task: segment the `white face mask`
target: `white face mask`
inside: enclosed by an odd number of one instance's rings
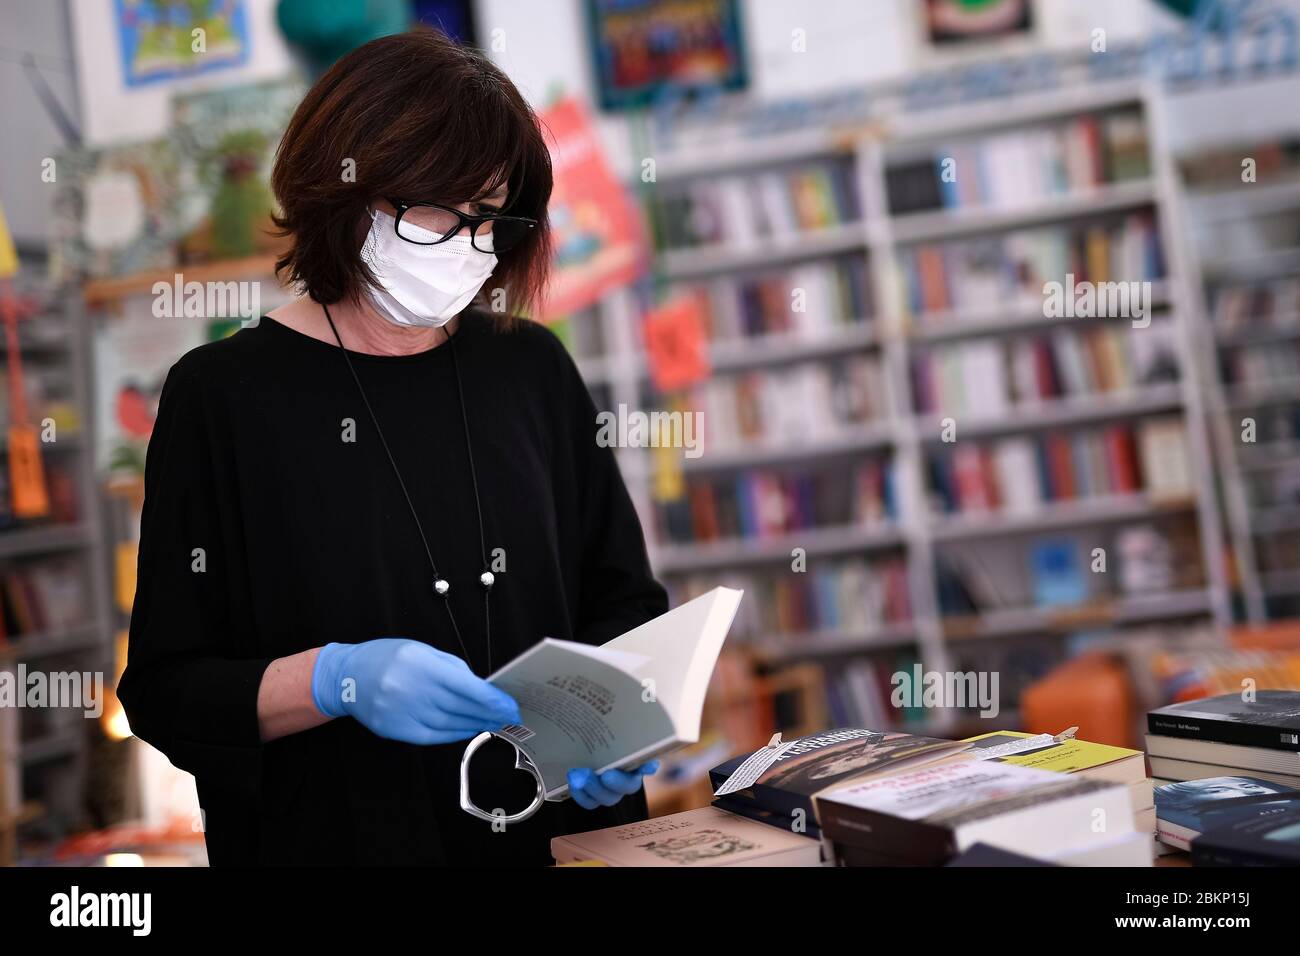
[[[463,310],[475,296],[492,273],[497,263],[497,256],[474,249],[469,234],[461,234],[437,245],[421,245],[404,240],[396,234],[393,216],[379,210],[371,210],[372,224],[360,254],[380,284],[380,288],[367,288],[372,302],[384,317],[398,325],[436,328],[443,326]],[[490,234],[480,234],[476,240],[481,246],[490,242]],[[429,241],[438,236],[429,231]]]

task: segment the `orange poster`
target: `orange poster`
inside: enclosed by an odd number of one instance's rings
[[[545,304],[540,311],[541,320],[561,318],[593,304],[611,290],[634,280],[641,273],[646,255],[640,214],[626,187],[618,181],[609,166],[587,110],[579,100],[567,97],[539,115],[551,149],[554,181],[550,211],[556,262]]]
[[[643,331],[649,368],[654,385],[661,393],[686,388],[707,378],[711,372],[700,302],[695,296],[686,295],[659,306],[646,314],[643,321]]]

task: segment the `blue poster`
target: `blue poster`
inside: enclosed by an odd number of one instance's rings
[[[138,87],[247,64],[250,48],[244,0],[115,0],[124,82],[127,87]]]

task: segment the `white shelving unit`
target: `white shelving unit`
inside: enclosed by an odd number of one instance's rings
[[[1188,266],[1174,239],[1179,215],[1174,177],[1160,144],[1162,117],[1153,91],[1127,83],[1065,90],[910,118],[893,118],[869,129],[808,131],[754,144],[659,158],[659,182],[718,176],[835,157],[852,161],[863,220],[787,240],[750,245],[673,251],[658,259],[658,278],[677,283],[838,255],[866,255],[874,310],[872,321],[820,338],[768,337],[714,345],[710,355],[715,372],[876,351],[888,382],[890,415],[876,424],[825,443],[711,453],[683,463],[685,473],[799,462],[830,455],[852,463],[855,454],[892,452],[897,512],[893,526],[818,529],[775,538],[669,546],[654,540],[648,454],[631,449],[619,455],[648,533],[654,570],[665,579],[702,570],[789,564],[792,548],[803,548],[809,557],[901,553],[906,560],[913,621],[867,634],[832,632],[767,635],[754,643],[772,660],[830,659],[912,647],[926,669],[949,671],[954,647],[965,642],[1066,634],[1075,631],[1183,619],[1230,621],[1230,607],[1205,422],[1206,413],[1195,329],[1186,319]],[[931,316],[909,316],[903,300],[899,253],[906,244],[1008,231],[1120,213],[1130,209],[1154,210],[1167,262],[1167,275],[1153,286],[1153,304],[1177,326],[1179,379],[1176,383],[1022,407],[994,420],[962,420],[962,436],[979,437],[1031,433],[1096,422],[1121,422],[1156,413],[1182,417],[1196,486],[1187,497],[1171,501],[1135,494],[1049,504],[1029,515],[947,516],[931,514],[925,460],[939,434],[937,416],[917,414],[911,392],[910,369],[913,349],[941,342],[1024,335],[1075,320],[1044,317],[1041,298],[1009,302],[1002,308]],[[954,543],[1145,521],[1178,512],[1197,520],[1204,586],[1161,594],[1125,594],[1077,608],[1004,608],[961,619],[940,616],[935,555]],[[968,136],[1121,107],[1141,109],[1147,131],[1151,177],[1008,210],[969,210],[890,215],[886,198],[886,170],[894,159]],[[583,363],[592,383],[609,388],[612,401],[638,408],[647,367],[640,353],[633,295],[626,292],[608,298],[599,309],[609,355]],[[939,718],[932,729],[942,731],[949,718]]]
[[[1253,480],[1285,468],[1300,471],[1300,442],[1242,443],[1242,421],[1270,407],[1292,405],[1300,409],[1300,379],[1264,379],[1230,385],[1223,380],[1220,358],[1225,350],[1244,347],[1291,347],[1300,341],[1300,316],[1275,315],[1273,328],[1234,332],[1218,328],[1212,316],[1212,289],[1242,283],[1300,277],[1300,247],[1275,249],[1261,255],[1212,254],[1190,242],[1188,254],[1201,279],[1191,291],[1204,361],[1210,432],[1220,469],[1218,487],[1236,566],[1236,581],[1243,618],[1254,624],[1273,618],[1275,601],[1300,599],[1300,567],[1268,570],[1261,568],[1260,538],[1300,531],[1300,510],[1293,506],[1260,505],[1249,491]],[[1278,180],[1211,190],[1185,189],[1181,205],[1187,212],[1187,223],[1217,231],[1237,222],[1279,215],[1292,215],[1300,227],[1300,177],[1292,175]]]

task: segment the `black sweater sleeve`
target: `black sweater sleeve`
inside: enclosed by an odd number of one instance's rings
[[[216,469],[228,457],[215,454],[214,441],[224,430],[205,402],[200,376],[183,360],[170,370],[162,391],[158,413],[147,454],[136,593],[131,619],[128,663],[117,689],[134,734],[159,749],[178,767],[230,790],[244,791],[257,786],[262,758],[257,703],[261,679],[271,659],[252,656],[252,637],[231,631],[230,590],[245,574],[238,551],[233,491]]]
[[[580,588],[580,614],[575,631],[579,641],[600,645],[668,611],[667,593],[652,575],[641,524],[619,469],[613,449],[597,444],[597,410],[586,385],[567,351],[559,346],[572,422],[576,474],[582,478],[582,572]]]

